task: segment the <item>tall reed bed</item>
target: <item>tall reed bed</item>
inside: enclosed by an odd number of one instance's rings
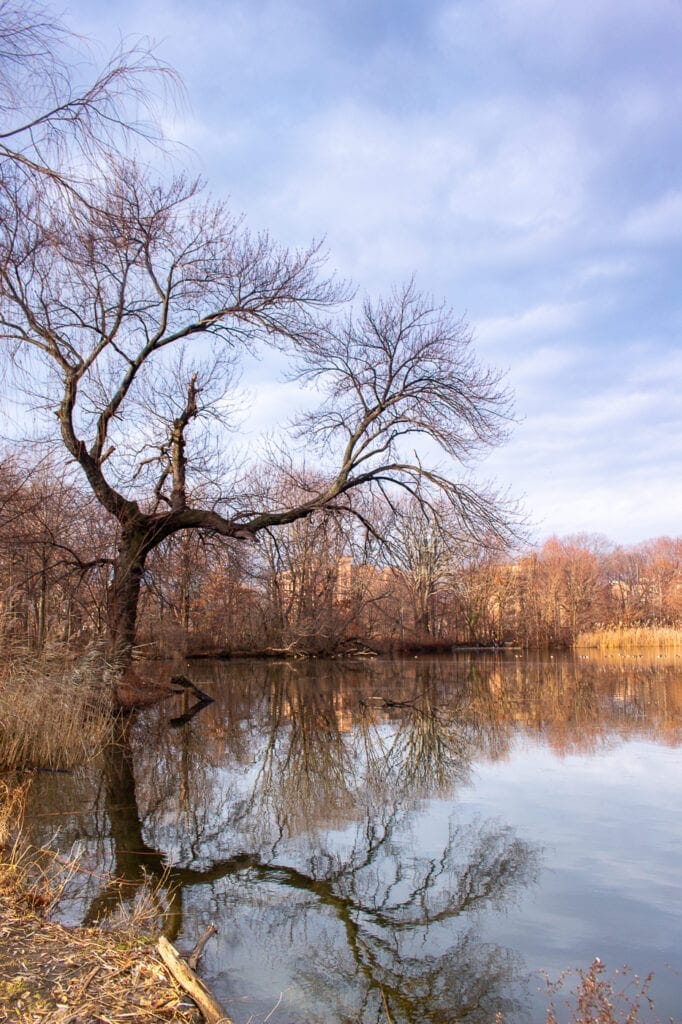
[[[113,715],[112,685],[109,670],[97,651],[85,655],[76,663],[13,657],[0,671],[0,770],[28,768],[70,769],[90,759],[105,745],[111,734]]]
[[[609,627],[602,629],[596,629],[579,634],[574,643],[575,648],[591,648],[603,651],[616,650],[632,650],[644,648],[682,648],[682,629],[671,627],[643,626],[634,627]]]

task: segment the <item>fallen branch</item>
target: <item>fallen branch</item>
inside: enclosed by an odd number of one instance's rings
[[[215,699],[203,691],[190,679],[185,675],[181,674],[172,676],[170,680],[170,685],[175,688],[173,692],[180,693],[184,691],[191,691],[200,701],[213,702]]]
[[[187,959],[187,964],[193,971],[197,970],[198,964],[204,948],[206,944],[213,934],[217,933],[217,929],[214,923],[210,923],[195,945],[190,955]]]
[[[176,949],[163,935],[158,942],[158,950],[165,964],[174,978],[189,995],[196,1004],[204,1017],[207,1024],[234,1024],[207,987],[189,966],[186,962],[181,959]]]
[[[361,698],[359,702],[360,706],[366,707],[369,701],[378,702],[384,708],[409,708],[414,710],[418,710],[415,700],[395,700],[379,696],[371,696],[365,699]]]

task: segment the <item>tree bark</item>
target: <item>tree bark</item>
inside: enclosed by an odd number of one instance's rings
[[[108,652],[110,660],[118,668],[124,668],[131,660],[136,634],[137,615],[141,584],[148,549],[144,542],[144,531],[135,528],[122,531],[112,579],[108,593]]]

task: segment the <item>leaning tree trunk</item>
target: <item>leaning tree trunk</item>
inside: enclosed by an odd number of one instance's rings
[[[141,584],[147,552],[143,538],[138,531],[124,531],[119,542],[117,558],[114,567],[113,577],[109,587],[107,604],[108,626],[108,652],[111,662],[118,668],[124,668],[131,660],[136,634],[137,616]]]

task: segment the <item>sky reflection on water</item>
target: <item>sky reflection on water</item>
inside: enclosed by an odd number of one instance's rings
[[[210,920],[220,929],[205,953],[202,971],[237,1023],[261,1019],[285,993],[270,1021],[363,1022],[395,1021],[490,1022],[499,1010],[508,1022],[542,1020],[547,1001],[537,972],[587,964],[597,955],[614,968],[627,963],[643,974],[653,969],[659,1016],[678,1013],[680,984],[678,938],[682,930],[682,901],[679,884],[682,681],[675,664],[607,664],[569,656],[554,660],[482,657],[394,662],[275,664],[248,662],[192,666],[197,683],[216,697],[215,703],[178,729],[167,724],[179,709],[167,705],[140,715],[97,771],[76,775],[58,790],[48,777],[34,785],[32,812],[37,838],[45,838],[60,811],[62,848],[79,839],[88,868],[139,881],[141,864],[154,877],[170,864],[170,879],[178,888],[167,924],[179,947],[189,948]],[[90,919],[112,911],[121,890],[90,878],[68,891],[62,915]]]
[[[679,861],[682,838],[679,789],[682,778],[682,750],[637,740],[624,741],[613,735],[601,750],[588,756],[574,755],[559,758],[538,740],[518,739],[508,762],[478,764],[473,786],[460,796],[462,803],[483,816],[499,814],[522,835],[531,836],[544,847],[543,868],[537,891],[527,898],[519,915],[499,915],[489,925],[499,942],[523,948],[525,959],[555,974],[569,964],[587,966],[596,955],[615,968],[628,964],[643,974],[655,968],[658,1014],[678,1014],[682,1005],[679,942],[682,920],[682,890]]]

